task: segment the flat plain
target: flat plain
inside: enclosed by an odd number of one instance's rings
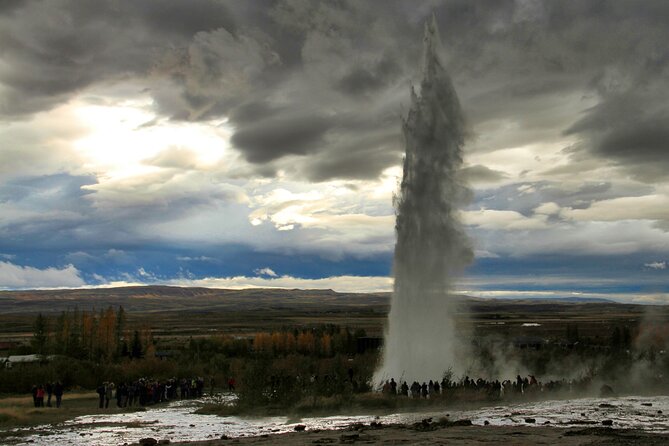
[[[300,328],[324,324],[334,324],[355,329],[364,329],[368,336],[382,336],[390,299],[389,293],[340,293],[328,290],[270,289],[250,289],[238,290],[157,286],[63,290],[0,291],[0,341],[24,340],[32,334],[32,327],[37,313],[53,317],[64,311],[99,311],[108,307],[123,306],[128,316],[129,326],[149,327],[157,338],[223,334],[241,336],[288,327]],[[509,339],[535,337],[550,339],[564,338],[567,326],[577,326],[581,337],[606,339],[615,327],[628,326],[634,331],[642,324],[662,324],[669,321],[669,307],[663,306],[624,304],[606,300],[578,299],[529,300],[525,299],[484,299],[458,295],[450,298],[459,301],[458,321],[462,329],[473,329],[472,335],[476,337],[494,336]]]

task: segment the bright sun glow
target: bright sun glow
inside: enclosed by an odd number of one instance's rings
[[[225,121],[190,123],[192,122],[174,122],[164,119],[157,119],[151,110],[152,103],[149,99],[131,101],[110,105],[94,105],[86,103],[75,104],[75,116],[89,132],[75,142],[74,147],[85,161],[84,168],[109,179],[118,179],[147,174],[158,170],[162,167],[176,167],[205,169],[213,167],[219,163],[229,147],[230,130]]]

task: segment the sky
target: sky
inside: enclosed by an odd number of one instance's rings
[[[472,196],[460,213],[477,258],[457,282],[456,291],[484,297],[600,297],[643,303],[669,303],[669,1],[534,0],[350,1],[88,0],[5,0],[0,3],[0,289],[157,284],[222,287],[269,286],[364,291],[390,291],[395,237],[393,195],[397,190],[404,148],[400,124],[408,109],[411,86],[420,86],[423,24],[434,12],[442,39],[440,58],[451,76],[468,122],[462,176],[468,180]]]

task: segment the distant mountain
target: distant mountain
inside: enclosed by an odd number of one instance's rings
[[[331,290],[272,289],[255,288],[240,290],[162,286],[135,286],[129,287],[56,290],[0,291],[0,313],[52,313],[77,308],[81,310],[90,310],[122,305],[126,310],[146,312],[164,312],[177,311],[186,312],[209,311],[285,310],[325,312],[334,310],[353,309],[367,311],[387,311],[389,300],[389,293],[338,293]]]
[[[575,303],[616,303],[615,301],[608,299],[604,298],[586,297],[564,297],[560,298],[555,298],[550,300],[562,302]]]
[[[346,311],[384,313],[388,311],[390,302],[390,293],[344,293],[320,289],[276,289],[256,288],[240,290],[165,286],[130,286],[132,287],[46,290],[0,291],[0,313],[11,314],[55,313],[70,309],[90,310],[122,305],[127,311],[142,312],[209,312],[224,311],[241,312],[255,310],[303,312],[342,312]],[[580,297],[519,299],[509,298],[499,299],[483,298],[454,294],[453,299],[460,304],[466,304],[472,312],[489,311],[502,311],[507,308],[532,312],[564,311],[566,306],[594,305],[613,306],[618,308],[635,305],[618,303],[604,298]]]

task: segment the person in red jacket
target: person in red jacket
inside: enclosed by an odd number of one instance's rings
[[[44,407],[44,401],[45,391],[43,386],[39,385],[37,389],[36,396],[36,403],[37,407]]]

